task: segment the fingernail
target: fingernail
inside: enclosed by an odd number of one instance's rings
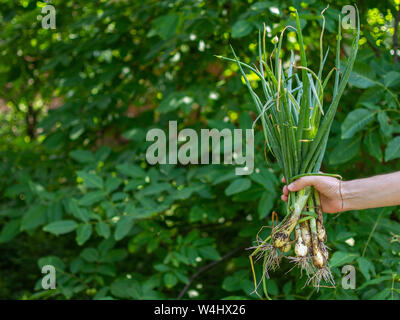
[[[291,192],[294,187],[294,184],[292,183],[288,185],[288,188]]]

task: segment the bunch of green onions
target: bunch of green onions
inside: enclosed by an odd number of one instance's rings
[[[325,175],[319,172],[324,155],[331,126],[341,97],[348,81],[357,54],[360,32],[359,14],[357,10],[357,30],[346,65],[342,68],[340,58],[341,26],[341,16],[339,20],[335,66],[324,78],[323,72],[329,49],[323,54],[323,36],[325,24],[324,12],[320,12],[323,21],[320,39],[320,61],[318,74],[307,67],[307,60],[298,12],[295,12],[296,28],[288,25],[275,42],[273,50],[269,58],[265,49],[265,25],[263,35],[259,32],[258,66],[251,66],[239,61],[233,49],[234,59],[217,56],[223,59],[236,62],[246,83],[259,114],[256,120],[260,119],[268,148],[282,169],[287,184],[302,176],[311,175]],[[334,281],[328,265],[328,251],[325,245],[326,235],[323,223],[321,206],[318,192],[310,186],[289,195],[285,218],[273,228],[269,237],[261,240],[257,235],[257,245],[250,258],[256,293],[258,285],[254,270],[252,257],[256,256],[257,260],[263,258],[263,270],[262,279],[265,295],[269,299],[264,278],[269,277],[269,271],[278,268],[282,257],[290,250],[293,243],[295,243],[294,250],[296,256],[288,258],[308,274],[308,283],[312,282],[318,288],[321,280],[330,283],[334,286]],[[291,52],[289,66],[284,71],[281,54],[282,41],[285,30],[290,28],[296,31],[300,54],[300,65],[295,65],[295,54]],[[260,78],[261,82],[263,98],[260,98],[252,87],[243,68],[251,70]],[[334,73],[334,83],[332,99],[328,107],[324,107],[324,91],[330,78]]]

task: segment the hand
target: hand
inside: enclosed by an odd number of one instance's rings
[[[323,212],[330,213],[335,213],[342,212],[342,199],[340,191],[340,180],[332,177],[326,176],[306,176],[298,179],[294,181],[288,186],[285,185],[283,188],[283,193],[281,199],[286,203],[288,199],[289,192],[293,192],[298,191],[302,189],[307,186],[312,186],[319,192],[321,204]],[[286,183],[284,177],[281,182]]]

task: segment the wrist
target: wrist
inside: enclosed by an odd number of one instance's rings
[[[358,207],[359,200],[360,202],[359,195],[360,194],[357,190],[357,184],[352,181],[342,181],[340,187],[341,191],[340,189],[342,203],[342,207],[341,212],[360,209]]]

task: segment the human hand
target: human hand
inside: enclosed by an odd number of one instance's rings
[[[295,192],[300,190],[307,186],[312,186],[319,192],[321,204],[323,212],[330,213],[337,213],[343,211],[342,204],[342,200],[340,188],[341,184],[340,180],[333,177],[325,176],[307,176],[297,179],[287,186],[285,185],[283,188],[283,193],[281,199],[286,203],[288,199],[289,192]],[[281,182],[286,183],[284,177]]]

